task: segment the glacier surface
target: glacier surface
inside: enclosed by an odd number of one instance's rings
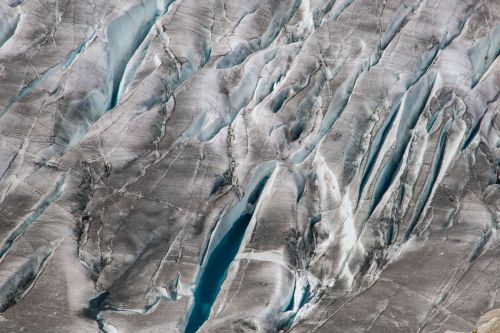
[[[199,0],[5,0],[0,5],[0,333],[106,332],[111,333],[297,333],[376,332],[384,333],[477,332],[495,332],[500,323],[500,225],[500,0]]]

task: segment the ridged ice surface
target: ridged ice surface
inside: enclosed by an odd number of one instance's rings
[[[217,333],[280,332],[301,333],[374,332],[387,333],[471,331],[481,315],[500,306],[500,165],[500,0],[5,0],[0,3],[0,332]]]

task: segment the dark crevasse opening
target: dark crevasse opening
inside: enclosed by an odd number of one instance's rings
[[[110,24],[108,28],[107,34],[109,41],[109,47],[110,59],[112,70],[111,78],[112,82],[112,88],[108,110],[112,109],[118,104],[119,98],[119,88],[127,66],[133,57],[135,53],[147,36],[152,27],[160,15],[155,10],[153,2],[150,2],[145,5],[138,6],[131,9],[127,15],[120,17]],[[128,38],[123,39],[123,31],[126,31],[126,27],[130,30]],[[151,18],[147,19],[145,17],[151,14]],[[140,22],[141,18],[146,22]]]
[[[195,333],[208,318],[212,306],[215,300],[227,275],[229,266],[235,257],[238,251],[247,227],[253,214],[245,213],[238,219],[209,256],[194,293],[194,305],[188,321],[185,333]]]
[[[141,48],[149,33],[155,24],[168,10],[173,1],[144,1],[125,12],[125,14],[114,20],[107,28],[108,48],[111,71],[110,75],[111,85],[111,94],[107,110],[111,110],[119,103],[121,94],[120,87],[124,89],[130,78],[126,76],[127,67],[130,65],[133,67],[138,67],[144,56],[146,48]],[[143,51],[138,63],[133,64],[134,56],[138,51]]]
[[[408,226],[403,239],[405,242],[409,239],[417,224],[431,196],[434,187],[441,170],[446,147],[446,141],[448,136],[448,132],[452,124],[453,119],[450,118],[441,131],[436,149],[436,152],[425,183],[417,200],[414,214]]]
[[[97,324],[101,332],[105,332],[104,323],[99,313],[106,309],[106,300],[110,294],[108,291],[105,291],[90,300],[87,308],[83,312],[84,316],[95,321]]]
[[[277,329],[279,331],[290,328],[293,323],[293,318],[294,320],[295,314],[293,312],[295,305],[295,294],[297,286],[295,283],[293,290],[291,292],[290,298],[289,302],[287,306],[284,310],[284,314],[289,314],[278,324]]]
[[[103,310],[105,303],[106,299],[109,295],[110,293],[106,291],[105,291],[93,298],[89,301],[89,306],[84,311],[84,315],[89,318],[97,321],[99,313]]]

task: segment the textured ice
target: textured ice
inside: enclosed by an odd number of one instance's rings
[[[498,235],[500,212],[500,1],[496,0],[239,0],[99,0],[9,0],[0,2],[0,332],[218,333],[455,332],[490,332],[499,327],[500,250]]]

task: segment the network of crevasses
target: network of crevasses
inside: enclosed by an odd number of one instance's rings
[[[228,267],[239,248],[240,243],[264,186],[275,168],[275,162],[271,161],[258,167],[254,178],[250,183],[247,193],[239,204],[234,207],[222,218],[206,243],[205,249],[202,253],[202,262],[194,291],[194,301],[187,325],[186,331],[197,329],[207,319],[211,305],[215,300],[225,277]],[[90,301],[86,316],[96,321],[103,332],[111,329],[109,324],[103,320],[101,311],[115,311],[146,314],[153,310],[161,299],[157,300],[142,311],[126,309],[115,309],[112,305],[107,303],[106,298],[111,294],[105,291]],[[218,281],[217,288],[213,288],[213,281]],[[221,259],[225,264],[221,266]]]
[[[389,24],[390,29],[385,32],[384,38],[384,42],[377,45],[372,53],[360,64],[357,72],[349,80],[344,83],[342,88],[337,91],[327,112],[322,123],[319,133],[311,141],[306,143],[304,148],[293,154],[292,159],[295,163],[299,163],[305,160],[320,143],[323,139],[332,129],[346,107],[355,88],[358,80],[362,75],[372,67],[376,65],[381,58],[385,49],[396,36],[404,25],[407,17],[413,12],[413,9],[405,13],[403,20],[397,14]],[[428,68],[434,58],[423,68]],[[421,74],[426,73],[424,69]]]
[[[425,108],[432,91],[435,80],[435,76],[426,81],[420,85],[416,85],[405,97],[401,106],[402,110],[400,110],[401,114],[395,138],[395,149],[393,149],[387,161],[375,182],[372,201],[369,212],[369,216],[376,207],[384,194],[393,182],[396,174],[401,166],[401,160],[412,135],[411,135],[417,121]],[[374,152],[377,156],[379,151]]]
[[[245,230],[249,224],[252,225],[254,211],[258,209],[259,204],[263,203],[262,194],[268,182],[270,187],[275,186],[276,180],[270,180],[276,172],[277,162],[273,161],[268,161],[257,167],[256,172],[248,187],[248,190],[242,200],[235,206],[219,221],[208,242],[206,248],[202,255],[202,261],[200,270],[194,290],[194,303],[184,332],[190,333],[195,332],[212,313],[211,306],[217,297],[228,270],[236,255],[248,240],[252,231]],[[276,330],[288,329],[293,325],[296,319],[306,314],[313,307],[309,303],[314,296],[320,283],[318,279],[307,271],[307,267],[302,267],[298,262],[294,274],[293,288],[286,298],[279,301],[283,306],[279,313],[269,313],[268,315],[276,318],[271,325],[276,325]],[[289,250],[295,253],[291,256],[299,256],[294,260],[303,260],[307,263],[310,259],[306,250],[299,250],[294,247]],[[298,195],[297,202],[300,202],[303,193],[306,180],[297,175],[301,179],[296,179],[298,188]],[[308,223],[306,228],[311,228],[314,223]]]
[[[300,51],[297,46],[293,45],[284,49],[283,47],[274,47],[269,50],[254,53],[239,67],[235,67],[225,70],[230,73],[242,75],[233,89],[229,87],[232,82],[222,81],[216,81],[227,88],[228,92],[227,96],[221,96],[224,102],[227,107],[220,107],[216,109],[210,109],[197,115],[189,127],[181,136],[181,141],[186,142],[191,139],[195,138],[202,142],[209,142],[223,129],[232,124],[238,115],[244,110],[261,105],[266,99],[272,91],[274,87],[281,82],[281,78],[288,70],[290,66],[288,60],[282,65],[279,61],[285,59],[289,53],[285,52],[285,49],[295,54]],[[268,80],[264,79],[261,74],[271,66],[274,67],[275,74]],[[271,89],[268,94],[262,95],[258,93],[258,87],[267,87]],[[213,70],[207,68],[207,72]]]
[[[198,125],[198,126],[201,131],[201,125],[202,127],[201,123],[205,122],[200,120],[202,119],[200,119],[198,120],[202,122]],[[226,125],[220,124],[219,125],[219,129],[223,128]],[[243,106],[241,105],[238,107],[240,108]],[[259,82],[260,84],[260,79]],[[207,139],[206,137],[205,140]],[[188,132],[190,132],[189,130]],[[205,134],[204,136],[206,136]],[[195,126],[196,128],[196,125]],[[216,130],[217,132],[217,129]]]
[[[379,153],[388,132],[391,128],[396,115],[401,107],[398,98],[393,104],[392,111],[388,117],[386,117],[382,126],[376,134],[373,142],[371,145],[366,165],[361,178],[360,187],[358,193],[358,202],[371,174],[373,170],[374,164],[378,158]],[[417,94],[420,88],[418,84],[424,75],[428,72],[437,56],[439,50],[444,48],[455,38],[459,35],[462,30],[465,23],[460,21],[457,32],[447,39],[444,37],[440,44],[436,45],[425,53],[420,60],[416,74],[406,82],[406,91],[416,91]],[[384,190],[376,196],[370,209],[370,214],[374,210]],[[409,136],[409,132],[399,131],[401,133],[406,136],[404,147],[408,142]],[[395,170],[391,166],[394,162],[387,162],[390,163],[389,168],[385,168],[384,170]],[[398,149],[399,153],[397,155],[400,157],[395,160],[400,160],[403,150]],[[430,90],[429,90],[425,99],[425,101],[429,98]],[[411,129],[414,125],[416,120],[413,116],[413,126],[408,127]],[[423,109],[425,104],[420,107],[420,113]],[[388,173],[394,175],[394,171]],[[387,46],[386,41],[382,44]],[[402,24],[403,20],[399,23]],[[382,178],[387,179],[387,177]]]
[[[423,74],[427,72],[437,55],[439,50],[443,49],[452,42],[455,38],[459,36],[463,29],[465,24],[472,13],[473,12],[469,12],[465,19],[460,21],[459,22],[455,31],[452,35],[442,39],[440,43],[427,52],[427,56],[423,56],[422,63],[424,64],[423,68],[424,69],[420,71],[420,75],[418,75],[412,80],[407,83],[412,87],[418,83]],[[369,160],[364,174],[363,179],[366,179],[366,175],[370,174],[373,161],[375,157],[371,149]],[[434,115],[429,123],[428,127],[432,125],[435,121],[439,115],[438,113]],[[463,147],[466,147],[471,139],[466,139],[464,143]],[[473,137],[474,135],[475,129],[473,128],[470,136]],[[376,143],[375,141],[374,147],[377,148]],[[371,211],[375,208],[373,205]],[[377,199],[381,196],[376,196]],[[405,139],[404,142],[408,142]],[[386,176],[381,178],[387,178]],[[398,139],[398,144],[400,142]],[[378,149],[374,150],[378,151]],[[362,180],[362,184],[364,183]]]
[[[463,30],[466,23],[470,17],[473,13],[473,9],[472,7],[468,9],[468,12],[465,16],[465,18],[459,21],[455,30],[451,34],[447,34],[441,41],[430,50],[427,53],[422,59],[421,65],[417,67],[421,68],[420,69],[415,76],[408,81],[406,85],[407,89],[408,89],[415,85],[421,78],[424,74],[428,72],[438,53],[438,51],[443,49],[451,43],[454,39],[460,35]],[[432,189],[437,176],[435,177],[431,177],[428,181],[431,185],[427,186],[432,188],[428,191],[430,196]],[[358,241],[366,224],[364,222],[358,233]],[[423,196],[427,199],[423,200],[424,206],[428,199],[428,196]],[[351,251],[353,251],[356,247],[353,245]],[[419,213],[415,215],[420,216]],[[375,61],[376,64],[379,61]],[[415,221],[412,223],[416,223]]]
[[[277,16],[273,16],[269,25],[264,33],[260,37],[238,45],[229,53],[223,56],[216,64],[217,69],[224,69],[236,66],[244,62],[252,54],[269,46],[275,40],[279,33],[286,24],[286,23],[290,21],[299,7],[300,3],[300,0],[293,0],[291,6],[283,10],[283,14]]]
[[[109,24],[106,30],[108,54],[108,89],[96,91],[89,94],[82,100],[72,102],[69,108],[88,110],[83,114],[79,114],[75,123],[65,125],[58,137],[62,142],[63,152],[72,148],[79,143],[93,123],[99,119],[104,113],[114,108],[120,100],[122,90],[126,89],[129,78],[134,74],[132,70],[141,64],[143,57],[139,56],[137,61],[136,53],[144,53],[148,45],[147,37],[157,20],[167,13],[172,1],[155,1],[151,0],[128,10],[126,14],[115,19]],[[128,34],[124,34],[122,30],[131,30]]]
[[[198,127],[198,130],[195,131],[196,133],[201,132],[199,128],[201,127],[201,124],[200,124],[197,126],[194,127]],[[245,81],[244,79],[243,81]],[[247,90],[246,88],[245,90]],[[190,132],[192,132],[191,130]]]
[[[454,33],[443,38],[440,43],[435,45],[429,50],[425,52],[421,58],[417,67],[416,75],[409,79],[405,84],[407,92],[416,89],[414,88],[421,79],[430,69],[440,50],[444,49],[448,45],[461,33],[466,22],[469,16],[467,16],[467,19],[463,20],[458,23],[457,28]],[[392,126],[394,118],[400,107],[399,100],[397,98],[393,105],[392,111],[389,116],[385,118],[384,123],[381,128],[377,133],[373,142],[371,145],[368,158],[361,180],[358,196],[358,202],[372,171],[374,164],[378,158],[382,143],[386,136],[388,131]],[[393,22],[400,23],[388,30],[393,32],[392,33],[400,31],[407,17],[416,7],[410,9],[408,6],[408,11],[404,17]],[[382,44],[382,49],[386,48],[389,41],[394,39],[387,36],[391,35],[386,33],[383,38]],[[375,208],[372,204],[371,212]],[[374,63],[378,63],[379,57]]]
[[[67,108],[71,110],[81,108],[87,111],[83,113],[78,112],[73,123],[69,124],[64,123],[60,133],[57,133],[56,141],[59,143],[55,150],[62,150],[58,155],[76,146],[85,135],[92,124],[106,112],[115,107],[119,99],[118,93],[124,73],[131,59],[143,43],[158,18],[166,12],[170,3],[150,1],[132,8],[126,14],[115,19],[106,28],[109,63],[108,72],[110,89],[95,91],[89,94],[83,99],[79,101],[73,101]],[[26,87],[13,99],[9,103],[4,112],[36,88],[57,71],[68,69],[79,54],[83,52],[92,41],[97,31],[96,29],[76,50],[69,55],[66,62],[50,69]],[[124,39],[123,29],[133,30]],[[47,151],[47,157],[51,157],[55,153]]]
[[[376,153],[374,158],[373,156],[372,158],[376,159],[377,157],[375,156],[378,156]],[[381,141],[383,139],[383,135],[380,139]],[[389,127],[393,125],[391,125],[392,123],[388,125]],[[120,87],[122,84],[123,83],[120,83]],[[292,307],[296,306],[294,305],[292,305]],[[434,57],[431,57],[432,60]],[[430,64],[432,61],[431,59]],[[119,99],[119,98],[120,97],[116,98]],[[217,245],[214,246],[217,247]],[[244,224],[243,221],[242,223]],[[120,82],[122,82],[121,80]],[[236,221],[235,223],[237,223]],[[293,304],[293,302],[291,303]]]
[[[410,130],[414,127],[419,116],[422,112],[430,96],[437,74],[434,73],[430,74],[431,85],[430,87],[427,81],[423,82],[420,81],[429,69],[435,57],[434,50],[429,57],[424,55],[423,59],[428,59],[423,61],[424,67],[418,70],[416,76],[409,81],[405,94],[401,97],[396,98],[389,114],[384,120],[382,125],[375,135],[370,147],[366,164],[362,173],[358,193],[358,205],[366,185],[367,185],[374,167],[377,162],[385,144],[388,135],[395,124],[396,119],[400,119],[396,116],[401,112],[401,108],[410,110],[410,118],[401,116],[403,124],[409,119],[413,120],[404,126],[408,128],[399,127],[397,131],[399,136],[403,135],[403,141],[398,141],[396,155],[391,154],[391,161],[387,162],[391,164],[402,159],[402,154],[411,136]],[[412,105],[412,101],[406,103],[402,106],[401,102],[409,98],[408,95],[414,93],[421,97],[416,99],[417,107],[416,105],[417,112],[413,110],[415,105]],[[379,193],[373,201],[370,210],[370,215],[375,208],[383,193]],[[427,89],[423,91],[421,86],[425,83],[427,85]],[[392,166],[390,174],[394,174],[396,170]],[[418,95],[422,92],[425,92],[424,96]],[[399,137],[395,139],[402,139]],[[387,179],[387,177],[382,178]]]
[[[454,157],[459,148],[458,145],[460,141],[460,134],[454,133],[455,138],[450,143],[449,149],[445,149],[448,133],[453,123],[455,116],[451,116],[441,125],[441,129],[436,146],[436,150],[431,167],[423,188],[417,199],[417,205],[412,216],[410,216],[411,220],[401,239],[403,243],[407,241],[412,234],[414,229],[436,188],[436,184],[439,183],[439,179],[443,177],[447,169],[454,159]],[[398,235],[399,224],[395,225],[395,221],[391,220],[387,226],[387,230],[382,243],[388,246],[393,244]],[[380,256],[380,254],[375,254],[380,258],[387,257],[380,262],[378,267],[370,274],[376,276],[385,265],[397,255],[398,249],[386,252]],[[413,149],[407,143],[404,150],[404,156],[401,156],[400,164],[404,164],[405,172],[408,167],[408,157],[409,149]],[[400,165],[397,172],[401,176]],[[360,230],[364,230],[365,222]],[[415,135],[421,134],[412,134],[412,141]],[[368,249],[368,254],[374,252]],[[420,128],[426,128],[422,124]],[[385,197],[389,193],[384,193]],[[420,119],[419,122],[425,121]],[[396,248],[400,247],[397,244]]]
[[[133,52],[129,54],[129,57],[126,57],[120,61],[126,63],[125,67],[119,71],[122,75],[113,75],[116,77],[120,77],[120,84],[118,85],[112,83],[113,91],[111,94],[117,96],[117,98],[111,98],[112,101],[107,109],[112,108],[118,103],[122,95],[127,92],[127,86],[130,84],[135,72],[139,69],[140,65],[144,59],[150,41],[145,37],[149,34],[146,34],[139,45],[136,45]],[[191,64],[183,65],[177,79],[172,81],[168,88],[169,94],[165,96],[161,96],[155,104],[159,101],[162,103],[166,103],[179,85],[190,77],[195,73],[195,69],[201,69],[208,61],[209,55],[200,68],[191,68]],[[72,145],[69,147],[76,145],[86,133],[86,129],[95,121],[93,120],[87,122],[83,127],[79,129],[77,135],[71,139]],[[159,16],[155,16],[156,21],[166,14],[172,2],[169,1],[163,14]],[[204,115],[203,114],[199,120],[198,118],[198,125],[201,126]],[[147,21],[151,26],[155,25],[153,21]],[[113,47],[109,45],[110,53],[113,53]],[[176,60],[174,54],[170,54],[174,59],[172,60]],[[132,16],[127,16],[126,19],[130,20]],[[154,105],[147,105],[148,108],[152,108]],[[220,125],[219,129],[223,128],[225,125]],[[204,140],[209,140],[212,135],[210,136]],[[108,37],[109,40],[113,40],[113,38]],[[163,37],[168,39],[168,35]],[[110,59],[114,57],[110,54]],[[113,73],[112,69],[109,73]],[[118,90],[114,89],[118,86]],[[191,132],[191,128],[187,133]],[[113,22],[109,25],[112,26]],[[194,123],[195,128],[197,127]]]
[[[423,188],[417,199],[417,204],[410,218],[410,222],[401,238],[402,245],[408,241],[427,206],[437,188],[437,185],[455,159],[461,143],[465,137],[465,130],[463,121],[459,119],[465,110],[459,106],[453,107],[454,100],[451,100],[446,107],[455,109],[448,119],[440,120],[441,126],[436,145],[436,150]],[[390,249],[381,256],[378,253],[378,258],[386,258],[370,274],[376,276],[385,265],[396,257],[401,249],[401,243]],[[399,225],[395,225],[395,221],[390,221],[384,239],[386,246],[392,245],[397,237]],[[405,172],[408,167],[408,151],[412,147],[407,147],[403,158],[405,165]],[[420,124],[420,130],[425,131],[425,118],[419,120]],[[456,124],[461,122],[461,126]],[[429,130],[426,135],[430,135]],[[417,133],[412,136],[417,135],[421,135]],[[398,205],[396,202],[392,205]]]
[[[434,57],[432,56],[429,58],[432,59],[428,62],[431,63]],[[433,53],[434,53],[434,52],[433,51]],[[437,52],[436,51],[436,53],[437,53]]]
[[[69,53],[65,61],[54,66],[48,69],[38,77],[22,88],[17,95],[13,96],[3,110],[0,111],[0,118],[12,108],[14,104],[20,101],[36,89],[40,87],[43,83],[53,75],[58,72],[63,71],[71,67],[71,66],[77,58],[93,40],[97,31],[95,29],[87,38],[78,45],[76,49]]]
[[[441,177],[445,173],[448,166],[444,160],[445,151],[447,142],[448,132],[449,132],[454,120],[452,115],[443,126],[439,135],[436,150],[427,179],[417,201],[414,213],[406,230],[402,241],[407,241],[410,237],[428,202],[431,197],[439,177]]]

